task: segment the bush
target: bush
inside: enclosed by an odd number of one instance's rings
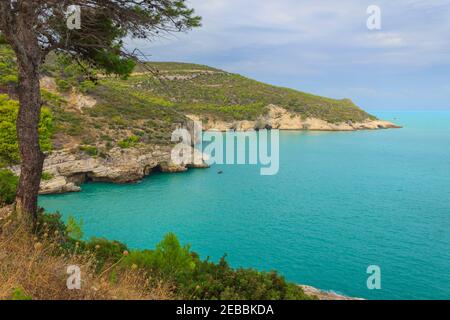
[[[8,46],[4,44],[2,40],[0,34],[0,85],[10,86],[11,85],[17,85],[18,81],[18,74],[16,66],[15,55],[12,49]]]
[[[43,172],[41,178],[42,181],[48,181],[52,179],[53,179],[54,176],[52,176],[54,175],[48,172]]]
[[[98,153],[98,148],[94,146],[80,146],[79,149],[89,155],[95,157],[93,156],[97,156],[99,152]]]
[[[289,299],[300,300],[310,299],[298,285],[288,282],[275,272],[262,272],[251,269],[231,269],[224,256],[218,263],[200,259],[199,255],[191,251],[188,245],[182,246],[176,236],[170,232],[153,250],[133,250],[129,253],[127,246],[119,242],[94,238],[89,241],[76,240],[71,237],[68,229],[72,222],[68,222],[67,227],[61,222],[59,214],[47,215],[41,213],[39,219],[41,231],[37,234],[54,234],[56,230],[63,237],[59,240],[61,244],[55,254],[59,255],[69,254],[74,251],[95,257],[97,273],[103,273],[106,266],[111,273],[111,282],[117,272],[133,269],[143,272],[151,283],[167,283],[174,287],[177,298],[183,299],[218,300],[232,299],[241,300],[285,300]]]
[[[71,85],[65,80],[61,79],[57,79],[56,82],[56,84],[58,88],[61,92],[66,92],[70,90],[71,89]]]
[[[75,218],[71,216],[70,216],[67,221],[66,226],[66,231],[68,236],[75,240],[81,240],[83,236],[82,228],[83,222],[82,220],[78,221],[77,222]]]
[[[22,301],[32,300],[32,297],[25,293],[24,289],[20,287],[14,289],[11,295],[11,300],[15,300]]]
[[[11,171],[7,170],[0,170],[0,205],[10,204],[14,202],[18,184],[18,177],[14,175]]]
[[[173,233],[169,233],[165,237],[162,242],[159,243],[154,251],[132,251],[125,261],[129,265],[134,264],[141,268],[150,270],[158,276],[173,281],[184,282],[191,277],[196,265],[195,261],[190,252],[190,246],[181,246],[177,238]]]
[[[98,238],[93,238],[84,244],[84,248],[95,254],[97,261],[97,269],[100,270],[104,265],[108,263],[113,264],[117,262],[124,256],[123,253],[129,249],[123,244],[117,241],[111,241],[106,239]]]
[[[145,270],[151,275],[175,283],[177,292],[184,299],[203,299],[264,300],[309,299],[299,286],[287,282],[275,272],[261,272],[250,269],[241,269],[235,270],[231,268],[223,257],[218,264],[201,260],[197,254],[190,251],[190,246],[181,246],[175,235],[170,233],[156,247],[155,251],[145,250],[132,251],[125,259],[123,264],[129,267],[133,265]]]
[[[5,38],[3,34],[0,33],[0,45],[4,45],[7,44],[6,38]]]
[[[17,101],[9,99],[7,95],[0,95],[0,164],[7,165],[18,163],[20,160],[18,144],[16,132],[16,121],[18,113],[19,105]],[[46,108],[42,108],[39,126],[39,138],[41,149],[44,151],[52,151],[52,143],[51,138],[53,134],[53,118],[50,109]]]
[[[61,220],[61,216],[59,212],[54,213],[50,214],[45,214],[42,208],[41,210],[40,208],[38,216],[38,226],[37,233],[38,235],[46,233],[49,234],[55,234],[56,232],[64,238],[68,237],[67,236],[67,228],[63,221]]]
[[[140,140],[140,138],[136,136],[131,136],[129,137],[124,139],[118,142],[119,147],[120,147],[123,149],[129,148],[135,146]]]
[[[235,270],[230,267],[224,256],[217,265],[207,261],[201,261],[193,276],[193,280],[187,291],[195,292],[194,298],[199,299],[240,300],[300,300],[309,299],[298,285],[286,282],[286,280],[274,271],[270,272],[260,272],[256,270],[248,269],[242,269]]]

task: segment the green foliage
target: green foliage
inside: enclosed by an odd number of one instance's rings
[[[316,117],[333,123],[349,121],[362,121],[368,118],[375,118],[359,108],[349,99],[337,100],[318,96],[290,89],[278,87],[266,84],[235,74],[231,74],[220,70],[199,65],[176,63],[153,63],[147,63],[147,68],[159,71],[160,79],[146,75],[139,75],[131,77],[126,84],[131,92],[144,92],[148,95],[171,100],[174,108],[183,113],[191,113],[228,120],[254,120],[266,112],[265,106],[272,104],[280,106],[306,117]],[[146,71],[142,66],[139,71]]]
[[[286,282],[284,278],[280,276],[275,272],[261,272],[250,269],[243,269],[233,270],[223,257],[217,265],[207,261],[201,261],[193,276],[193,281],[189,284],[188,291],[194,292],[194,298],[199,299],[242,300],[299,300],[310,299],[299,286]]]
[[[57,132],[65,134],[76,137],[82,136],[85,128],[83,125],[83,118],[80,114],[73,112],[67,111],[61,108],[53,109],[55,125]],[[84,123],[86,127],[88,123]]]
[[[192,275],[196,265],[193,256],[191,255],[189,246],[182,246],[174,234],[170,233],[165,236],[162,242],[159,243],[154,251],[133,251],[126,259],[126,263],[130,265],[134,264],[141,268],[153,271],[157,275],[166,279],[179,282],[187,281],[190,276]]]
[[[10,204],[14,202],[15,197],[18,184],[19,178],[12,173],[11,171],[7,170],[0,170],[0,206],[1,206],[5,204]]]
[[[0,86],[11,86],[17,85],[18,81],[18,72],[17,72],[15,56],[13,50],[9,46],[2,44],[2,41],[0,41]]]
[[[0,95],[0,164],[9,164],[18,163],[19,159],[19,153],[17,137],[16,132],[16,123],[18,108],[18,102],[11,100],[5,95]]]
[[[95,254],[97,262],[97,267],[99,271],[106,263],[114,264],[124,257],[124,252],[128,249],[125,245],[117,241],[112,241],[105,239],[97,238],[93,238],[84,244],[84,248]]]
[[[106,74],[116,74],[122,76],[125,80],[128,75],[132,72],[135,67],[135,62],[131,59],[122,57],[120,54],[120,47],[115,47],[108,51],[104,50],[98,51],[93,54],[93,58],[98,66],[106,72]]]
[[[53,117],[50,109],[45,107],[41,109],[41,113],[39,125],[38,129],[40,146],[42,151],[51,151],[52,149],[52,137],[54,132],[53,121]]]
[[[205,260],[201,260],[197,254],[190,251],[190,246],[181,246],[175,235],[170,233],[156,247],[155,251],[145,250],[132,251],[124,260],[122,264],[128,267],[133,265],[145,270],[150,274],[158,278],[162,278],[176,284],[176,288],[181,297],[187,299],[217,299],[226,300],[245,299],[249,300],[292,299],[309,299],[299,286],[287,282],[275,272],[266,273],[250,269],[241,269],[235,270],[230,267],[223,257],[218,264]]]
[[[56,81],[55,81],[59,91],[63,92],[67,92],[71,89],[71,85],[70,85],[69,81],[62,79],[56,79]]]
[[[69,217],[66,223],[66,227],[67,235],[73,239],[78,240],[82,239],[83,235],[82,228],[83,224],[83,220],[77,221],[74,217],[70,216]]]
[[[41,178],[41,180],[46,181],[52,180],[54,178],[53,174],[52,174],[48,172],[43,172]]]
[[[87,89],[93,84],[91,80],[85,80],[95,78],[95,74],[97,70],[89,68],[89,65],[85,63],[75,63],[70,56],[63,54],[57,54],[51,61],[45,65],[45,71],[51,76],[55,77],[55,81],[58,88],[61,92],[68,92],[72,87],[77,88],[83,88],[82,92]]]
[[[50,108],[53,109],[57,109],[63,107],[61,106],[67,102],[60,96],[61,95],[55,94],[44,89],[41,89],[41,97],[45,106]]]
[[[279,299],[283,300],[292,299],[310,299],[299,286],[288,282],[275,272],[262,272],[250,269],[232,269],[223,257],[218,263],[200,259],[198,255],[190,250],[188,245],[182,246],[176,236],[171,233],[167,234],[154,250],[130,250],[120,242],[94,238],[88,241],[74,239],[70,236],[71,232],[69,225],[80,225],[70,219],[65,226],[61,221],[59,213],[49,215],[39,212],[38,235],[43,233],[54,234],[56,230],[62,237],[61,244],[55,254],[62,254],[75,251],[79,253],[86,252],[94,255],[97,263],[97,272],[102,272],[107,265],[111,273],[111,281],[115,279],[115,268],[136,268],[145,271],[150,281],[167,281],[174,285],[178,297],[182,299],[210,299],[215,300],[219,299],[256,300]]]
[[[119,147],[123,148],[124,149],[132,147],[136,145],[140,140],[140,138],[136,136],[131,136],[129,137],[124,139],[118,142]]]
[[[28,300],[32,300],[32,297],[27,294],[26,293],[24,289],[20,287],[17,287],[16,289],[15,287],[11,295],[11,300],[20,300],[24,301]]]
[[[42,235],[45,233],[53,235],[53,234],[58,233],[63,237],[67,237],[66,225],[64,223],[61,218],[61,214],[59,212],[53,213],[44,213],[43,209],[39,209],[38,214],[37,234]]]
[[[79,149],[89,155],[94,157],[98,155],[99,153],[98,148],[94,146],[90,146],[86,145],[84,146],[80,146]]]
[[[0,164],[14,164],[19,162],[20,160],[16,130],[16,121],[18,113],[19,103],[14,100],[10,100],[7,95],[0,95]],[[52,143],[51,139],[54,131],[53,124],[53,118],[50,109],[46,108],[42,108],[40,121],[38,130],[39,132],[39,138],[41,149],[44,151],[52,151]]]
[[[4,35],[0,33],[0,45],[4,45],[7,44],[7,43],[6,39]]]

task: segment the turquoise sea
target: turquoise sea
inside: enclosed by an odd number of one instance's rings
[[[217,260],[226,252],[232,266],[252,267],[262,270],[277,270],[289,280],[353,296],[371,299],[450,299],[450,112],[418,112],[377,112],[378,117],[403,125],[404,129],[394,130],[347,132],[281,132],[280,137],[280,171],[276,176],[261,176],[257,166],[217,165],[205,170],[198,169],[179,174],[154,174],[138,184],[120,185],[100,183],[84,184],[82,193],[42,196],[39,201],[48,211],[60,211],[66,219],[70,215],[84,220],[84,230],[86,237],[96,236],[123,241],[132,248],[153,248],[167,232],[175,232],[182,242],[191,244],[194,251]],[[381,269],[381,290],[367,290],[368,265],[378,265]]]

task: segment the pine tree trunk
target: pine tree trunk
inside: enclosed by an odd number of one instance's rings
[[[41,100],[39,78],[39,72],[43,56],[36,32],[37,16],[36,11],[39,3],[35,1],[19,1],[13,6],[11,1],[0,1],[0,11],[2,15],[0,22],[1,31],[15,52],[19,74],[19,86],[17,92],[20,104],[16,126],[18,140],[21,159],[21,172],[18,189],[16,196],[16,211],[18,218],[25,222],[30,229],[34,227],[37,221],[37,200],[43,167],[44,155],[40,149],[38,130],[41,107]],[[17,12],[12,9],[16,8]]]
[[[27,59],[27,61],[22,61],[19,57],[18,61],[19,69],[19,88],[18,92],[20,105],[16,126],[21,158],[21,172],[18,190],[16,197],[16,210],[18,217],[26,222],[31,227],[35,226],[37,219],[37,200],[43,167],[44,155],[40,148],[39,141],[38,129],[41,107],[41,102],[39,78],[39,63],[32,63],[40,60],[38,59]]]

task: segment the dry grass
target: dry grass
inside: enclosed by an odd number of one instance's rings
[[[45,234],[41,240],[29,234],[22,225],[18,224],[10,218],[6,221],[2,222],[0,226],[0,299],[14,299],[14,292],[19,292],[22,297],[29,297],[35,300],[109,300],[113,299],[126,300],[162,300],[174,298],[170,285],[163,282],[150,282],[145,273],[136,269],[120,269],[113,265],[105,266],[101,272],[95,272],[96,262],[94,255],[87,253],[78,253],[76,248],[70,253],[59,256],[55,254],[58,244],[57,237]],[[81,290],[68,290],[66,283],[69,276],[66,272],[69,265],[75,265],[81,268]]]

